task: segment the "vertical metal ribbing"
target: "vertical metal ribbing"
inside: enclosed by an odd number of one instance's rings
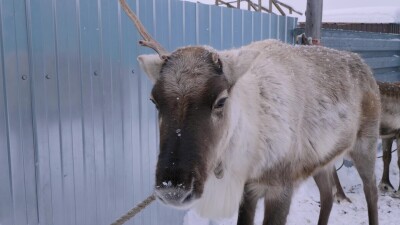
[[[35,224],[37,220],[45,224],[83,224],[88,225],[107,224],[147,196],[153,190],[155,167],[159,142],[156,113],[153,106],[147,99],[152,85],[135,60],[138,55],[152,53],[152,51],[137,45],[138,34],[128,18],[118,6],[117,1],[97,0],[79,0],[64,2],[49,0],[32,4],[30,0],[23,1],[1,0],[0,19],[0,93],[0,124],[4,127],[0,131],[0,168],[7,173],[1,175],[0,197],[7,200],[0,203],[0,215],[8,224]],[[237,47],[267,35],[276,37],[277,33],[271,31],[271,15],[263,14],[258,17],[255,12],[250,12],[175,0],[127,0],[129,4],[156,38],[170,50],[186,45],[206,44],[222,50]],[[127,224],[178,224],[182,222],[183,212],[162,207],[155,203]],[[5,21],[5,10],[15,13]],[[14,58],[15,62],[5,61]],[[29,52],[25,56],[20,52]]]

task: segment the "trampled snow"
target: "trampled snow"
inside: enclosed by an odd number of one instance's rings
[[[346,195],[351,199],[352,203],[344,202],[339,204],[334,203],[329,222],[330,225],[341,225],[345,224],[358,225],[368,225],[367,205],[364,196],[362,183],[354,167],[349,168],[343,167],[337,172],[342,183]],[[313,179],[307,179],[299,188],[295,193],[292,202],[287,224],[294,225],[317,224],[320,207],[319,204],[319,192]],[[379,213],[379,221],[381,225],[400,225],[400,199],[391,197],[380,192],[379,193],[378,207]],[[218,221],[210,221],[200,217],[193,211],[189,211],[186,215],[184,219],[183,225],[236,225],[236,216],[232,218]],[[397,166],[397,152],[392,154],[392,161],[390,171],[390,177],[393,185],[397,190],[399,182],[399,170]],[[255,221],[255,225],[261,225],[263,217],[263,201],[260,199],[257,209]],[[383,167],[382,158],[378,158],[375,171],[377,178],[377,185],[382,175]],[[382,154],[380,151],[378,155]]]

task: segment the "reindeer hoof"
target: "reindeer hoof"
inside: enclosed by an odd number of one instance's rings
[[[385,193],[390,192],[392,193],[395,192],[395,191],[392,185],[387,183],[383,183],[381,182],[378,187],[379,187],[380,190]]]
[[[391,197],[395,198],[399,198],[400,200],[400,190],[396,191],[395,192],[391,194]]]
[[[336,193],[334,196],[334,200],[339,204],[345,202],[352,203],[352,202],[346,195],[342,194],[340,194]]]

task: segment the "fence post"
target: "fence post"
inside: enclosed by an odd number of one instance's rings
[[[269,0],[269,12],[272,13],[272,1],[274,0]]]
[[[321,35],[322,15],[323,4],[323,0],[307,0],[306,17],[305,29],[305,33],[307,37],[312,37],[312,43],[316,45],[320,44]]]

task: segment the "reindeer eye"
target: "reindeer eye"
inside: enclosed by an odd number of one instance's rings
[[[157,109],[158,109],[158,106],[154,99],[150,98],[150,101],[154,104]]]
[[[224,107],[225,103],[227,99],[227,97],[223,98],[219,99],[221,100],[217,100],[219,101],[215,104],[214,109],[218,109]]]

